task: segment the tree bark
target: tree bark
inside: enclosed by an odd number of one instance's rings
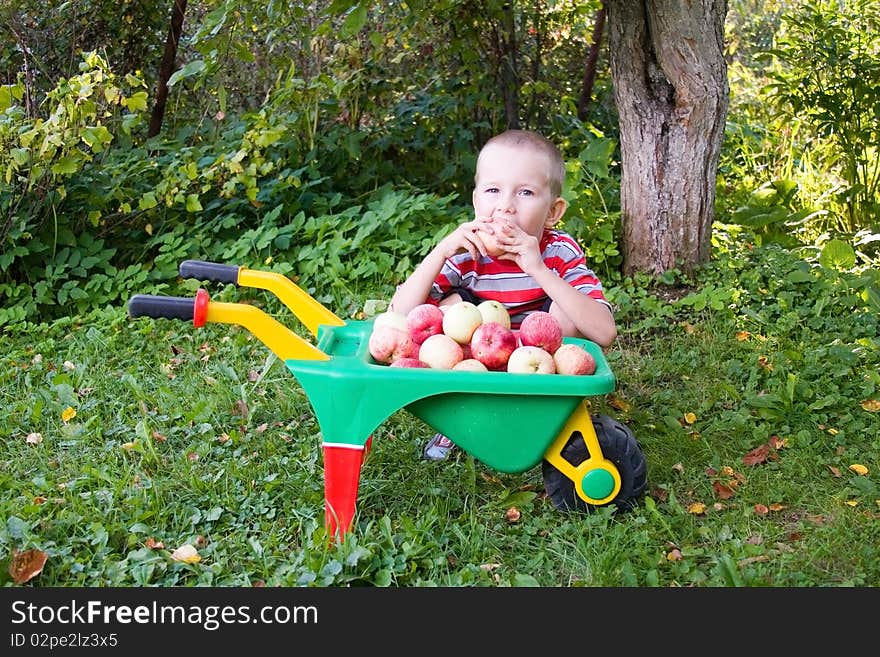
[[[578,119],[582,121],[586,120],[588,112],[588,108],[592,95],[592,91],[595,79],[598,57],[601,47],[601,40],[604,28],[606,18],[607,10],[603,3],[603,5],[596,14],[592,36],[592,41],[584,73],[581,92],[577,108]]]
[[[723,30],[728,0],[607,0],[609,49],[615,100],[619,116],[622,176],[621,181],[622,245],[625,275],[640,272],[656,275],[675,267],[688,271],[709,260],[718,162],[729,100],[726,60],[723,56]]]
[[[171,14],[170,27],[166,42],[158,78],[155,104],[152,111],[148,132],[148,137],[153,137],[160,133],[163,122],[168,93],[168,81],[174,72],[176,55],[181,34],[183,22],[188,0],[174,0]]]
[[[519,75],[517,67],[518,57],[518,45],[516,37],[515,10],[515,2],[511,0],[502,7],[501,26],[501,33],[498,40],[499,46],[499,72],[501,83],[501,88],[504,101],[507,128],[516,129],[520,128],[519,113]]]

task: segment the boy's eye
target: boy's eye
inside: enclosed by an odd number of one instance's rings
[[[533,191],[529,189],[524,189],[520,191],[520,194],[525,196],[529,196],[533,195]]]
[[[495,187],[491,187],[484,190],[488,193],[498,193],[499,189]]]

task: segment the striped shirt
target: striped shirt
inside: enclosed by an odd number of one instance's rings
[[[472,259],[469,253],[464,252],[447,259],[432,286],[427,302],[437,304],[455,288],[465,288],[480,300],[497,300],[505,306],[510,314],[512,328],[518,328],[525,316],[544,307],[549,298],[532,277],[526,274],[512,261],[480,256],[477,260]],[[573,287],[611,309],[610,303],[606,300],[601,283],[594,273],[587,265],[583,251],[574,239],[567,233],[557,230],[545,230],[539,244],[545,265]]]

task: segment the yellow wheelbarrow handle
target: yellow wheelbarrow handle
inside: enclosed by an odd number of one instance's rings
[[[342,326],[346,323],[285,276],[277,273],[250,269],[244,267],[196,260],[187,260],[180,264],[179,271],[182,278],[198,279],[219,282],[232,283],[238,286],[264,289],[275,294],[284,304],[302,323],[313,336],[317,336],[319,325]],[[210,318],[207,321],[225,321]]]

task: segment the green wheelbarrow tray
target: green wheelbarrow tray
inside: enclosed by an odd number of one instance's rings
[[[599,346],[588,340],[565,338],[567,342],[582,345],[595,359],[597,367],[593,375],[532,374],[435,370],[424,368],[394,368],[376,363],[369,353],[368,344],[373,320],[347,322],[341,326],[321,325],[318,330],[317,347],[331,358],[324,361],[288,359],[284,362],[306,392],[322,431],[324,442],[330,444],[364,444],[375,429],[397,410],[404,408],[449,438],[465,451],[489,466],[502,472],[520,473],[540,463],[546,451],[584,397],[612,392],[615,386],[614,376]]]

